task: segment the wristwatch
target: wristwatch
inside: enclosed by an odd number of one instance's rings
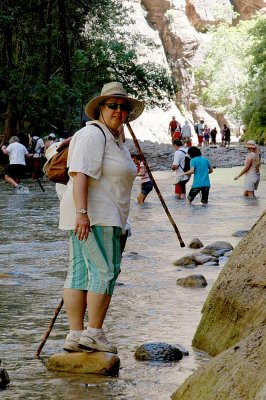
[[[78,213],[83,214],[87,214],[87,210],[83,208],[81,209],[77,211],[76,210],[76,214],[80,214]]]

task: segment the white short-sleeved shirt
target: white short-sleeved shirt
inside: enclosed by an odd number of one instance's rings
[[[73,180],[71,176],[71,172],[80,172],[89,176],[88,185],[88,201],[87,208],[91,225],[112,226],[125,227],[129,212],[131,191],[133,183],[137,173],[136,167],[121,137],[119,137],[118,142],[105,126],[97,121],[93,121],[76,133],[70,143],[68,158],[68,162],[70,178],[61,200],[60,205],[60,217],[59,228],[65,230],[71,230],[75,228],[76,213],[76,209],[73,196]],[[104,131],[106,139],[100,129],[90,124],[96,122]]]
[[[13,164],[26,165],[25,159],[25,155],[28,154],[26,147],[18,142],[15,142],[7,146],[6,150],[8,151],[9,159],[10,164]]]
[[[173,166],[174,165],[178,166],[177,167],[176,171],[176,175],[183,174],[184,172],[182,168],[184,168],[185,161],[185,157],[187,152],[187,148],[183,147],[179,148],[174,154]],[[190,178],[189,175],[184,175],[181,180],[181,181],[186,180]]]

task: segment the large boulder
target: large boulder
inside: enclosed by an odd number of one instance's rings
[[[208,296],[203,308],[203,315],[193,340],[193,347],[204,351],[215,357],[186,380],[177,391],[173,394],[172,399],[177,400],[188,400],[192,399],[203,400],[211,400],[215,399],[224,400],[232,399],[237,400],[249,399],[256,400],[264,400],[266,389],[265,385],[266,367],[265,361],[266,357],[266,286],[265,271],[266,249],[266,210],[254,226],[233,251],[229,260],[223,269]]]
[[[265,273],[266,247],[266,211],[247,235],[242,240],[234,250],[229,260],[223,269],[208,296],[203,308],[203,315],[193,340],[193,346],[207,352],[213,356],[228,348],[241,339],[249,335],[266,321],[266,295],[265,288],[266,284]]]
[[[53,371],[58,371],[75,373],[86,374],[95,374],[115,376],[118,375],[120,363],[120,360],[118,356],[112,353],[96,351],[91,353],[83,352],[65,353],[55,354],[51,356],[48,360],[47,365],[47,369]]]
[[[223,400],[249,400],[265,400],[265,389],[266,391],[265,380],[266,340],[266,326],[258,328],[254,333],[214,358],[188,378],[176,392],[171,396],[172,400],[212,400],[216,399]]]

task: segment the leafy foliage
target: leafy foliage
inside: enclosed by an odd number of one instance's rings
[[[129,16],[129,10],[122,0],[93,0],[89,1],[79,0],[2,0],[0,4],[0,127],[4,129],[6,139],[18,130],[27,128],[31,132],[37,131],[43,134],[49,131],[51,123],[61,130],[75,131],[84,121],[83,109],[86,101],[99,92],[104,83],[113,80],[121,81],[130,93],[146,101],[148,106],[160,105],[164,107],[169,99],[175,95],[175,84],[169,73],[156,63],[138,63],[137,49],[139,45],[154,46],[147,38],[129,32],[126,27],[134,23]]]
[[[246,133],[243,139],[248,139],[252,138],[261,143],[266,140],[265,132],[266,118],[266,105],[265,101],[266,97],[265,89],[266,51],[266,29],[265,16],[259,15],[248,21],[242,21],[236,26],[230,26],[224,23],[215,28],[210,29],[212,42],[208,43],[209,49],[204,64],[194,70],[196,82],[195,90],[204,105],[209,107],[213,107],[228,115],[238,123],[246,123]]]

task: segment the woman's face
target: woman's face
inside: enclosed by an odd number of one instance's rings
[[[128,115],[130,111],[130,107],[128,103],[125,99],[121,98],[114,98],[116,97],[105,100],[104,104],[100,106],[101,113],[100,114],[99,121],[107,125],[111,129],[115,131],[119,129],[127,119]]]

